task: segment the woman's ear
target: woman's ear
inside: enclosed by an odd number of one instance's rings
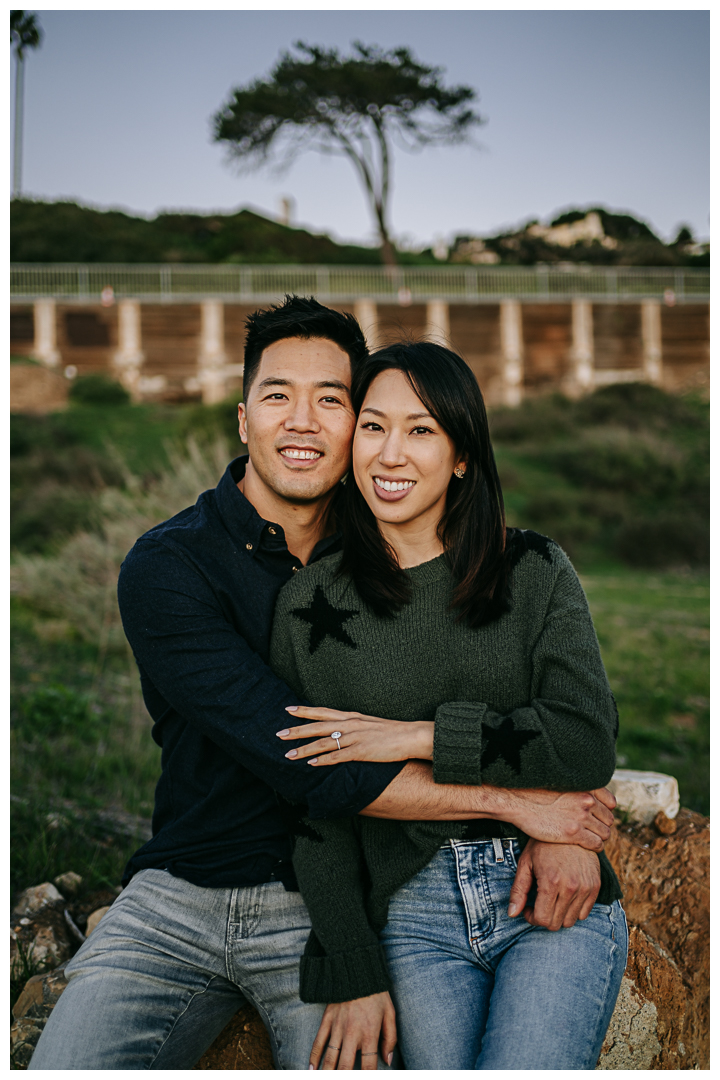
[[[467,462],[463,461],[459,461],[454,470],[454,475],[460,479],[464,477],[467,470]]]

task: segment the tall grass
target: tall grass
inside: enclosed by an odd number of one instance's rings
[[[105,487],[96,496],[98,529],[80,532],[64,542],[56,553],[47,555],[16,554],[11,572],[12,595],[22,600],[42,619],[51,619],[55,634],[61,635],[65,626],[68,635],[98,645],[102,655],[108,649],[124,649],[125,643],[115,597],[118,573],[122,561],[139,536],[156,524],[195,502],[200,492],[215,486],[230,457],[227,441],[220,436],[210,444],[200,445],[194,436],[190,436],[184,447],[169,454],[173,464],[156,479],[145,483],[117,457],[116,464],[124,479],[124,487]]]
[[[151,722],[142,700],[136,666],[122,630],[116,599],[117,576],[124,556],[143,532],[195,502],[200,492],[215,486],[232,453],[223,437],[201,444],[191,436],[182,447],[167,447],[174,465],[144,483],[118,456],[115,463],[123,475],[124,488],[105,487],[98,493],[96,527],[60,542],[51,554],[15,554],[11,570],[13,639],[11,676],[12,836],[12,886],[17,890],[72,869],[84,876],[87,887],[118,883],[125,861],[140,842],[122,816],[128,812],[149,819],[159,769],[159,749],[150,738]],[[105,813],[109,807],[122,823],[119,829]]]

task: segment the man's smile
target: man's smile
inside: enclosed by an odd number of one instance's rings
[[[324,456],[321,451],[313,447],[304,447],[292,445],[283,447],[279,449],[279,453],[286,461],[294,466],[306,466],[314,463]]]

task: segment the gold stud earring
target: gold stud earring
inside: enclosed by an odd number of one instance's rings
[[[459,478],[463,478],[465,475],[465,470],[464,470],[459,467],[454,470],[454,475],[458,477]]]

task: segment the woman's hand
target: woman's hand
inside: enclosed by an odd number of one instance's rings
[[[393,1051],[397,1041],[394,1006],[388,992],[384,992],[346,1002],[327,1005],[311,1052],[309,1068],[314,1071],[321,1067],[325,1070],[353,1070],[357,1053],[361,1054],[361,1069],[377,1070],[379,1052],[386,1065],[391,1066]],[[325,1055],[322,1066],[319,1065],[324,1051]]]
[[[322,708],[296,706],[287,708],[293,718],[316,721],[278,731],[277,736],[286,741],[315,737],[313,742],[290,750],[285,756],[292,759],[308,759],[310,765],[328,765],[349,761],[394,761],[416,759],[432,759],[434,722],[401,722],[355,713]],[[340,732],[340,749],[331,734],[336,731]]]

